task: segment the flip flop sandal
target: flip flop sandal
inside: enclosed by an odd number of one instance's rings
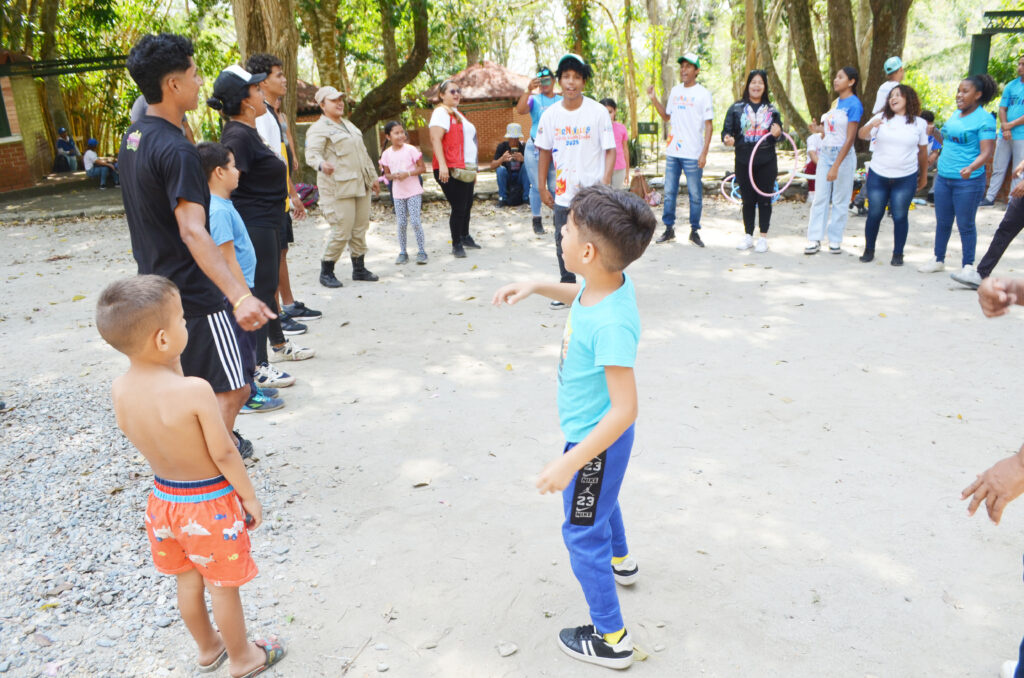
[[[216,671],[227,659],[229,657],[225,648],[216,659],[209,664],[205,665],[201,664],[197,664],[197,671],[200,673],[210,673]]]
[[[262,639],[254,641],[257,646],[264,650],[266,654],[266,660],[264,664],[238,678],[251,678],[260,674],[284,658],[285,654],[285,648],[277,639],[272,637],[271,639]]]

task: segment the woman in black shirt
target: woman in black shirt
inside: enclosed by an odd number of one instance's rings
[[[748,76],[742,99],[733,104],[728,110],[722,132],[722,140],[726,145],[735,147],[735,182],[740,187],[745,235],[736,248],[742,250],[753,248],[758,252],[768,251],[767,234],[769,229],[772,209],[771,199],[756,192],[750,182],[751,154],[754,147],[762,138],[767,137],[759,147],[753,163],[753,176],[757,186],[764,193],[773,193],[778,171],[775,141],[781,134],[781,117],[771,104],[768,95],[767,74],[762,70],[753,70]],[[755,245],[753,237],[755,211],[759,214],[760,237]]]
[[[231,193],[232,203],[242,218],[255,250],[256,266],[252,293],[276,313],[280,313],[276,298],[279,280],[280,243],[279,234],[284,225],[287,190],[287,169],[285,164],[263,141],[255,127],[255,119],[266,112],[264,98],[257,84],[267,77],[265,73],[251,74],[236,65],[221,72],[214,85],[213,96],[206,102],[210,107],[220,111],[229,118],[223,129],[220,142],[233,152],[236,167],[240,173],[238,188]],[[315,352],[286,341],[279,319],[273,319],[256,335],[257,363],[261,366],[268,362],[267,340],[268,336],[277,359],[300,360],[314,357]]]

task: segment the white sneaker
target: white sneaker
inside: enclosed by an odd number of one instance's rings
[[[283,388],[291,386],[295,383],[295,377],[273,366],[266,363],[261,363],[256,369],[254,375],[254,379],[257,385],[262,388]]]
[[[840,254],[842,251],[840,244],[832,244],[830,241],[829,248],[829,252],[832,254]]]
[[[976,271],[972,265],[965,265],[960,272],[952,273],[950,277],[955,281],[963,285],[972,289],[977,289],[980,285],[982,281],[980,274]]]
[[[629,586],[635,584],[638,578],[638,565],[633,557],[628,555],[618,564],[612,564],[613,575],[617,583],[624,586]]]
[[[752,248],[754,245],[753,235],[745,234],[736,247],[737,250],[744,251]]]
[[[943,262],[937,260],[933,260],[918,267],[918,271],[922,273],[934,273],[943,271],[945,267]]]
[[[757,241],[754,247],[755,252],[760,253],[767,252],[769,248],[767,238],[762,236]]]
[[[286,360],[297,361],[309,359],[315,357],[315,350],[299,346],[293,343],[291,339],[286,339],[285,345],[281,348],[272,348],[269,358],[271,362],[276,362]]]
[[[1014,678],[1017,669],[1018,661],[1014,660],[1007,660],[1002,666],[1000,674],[1001,678]]]

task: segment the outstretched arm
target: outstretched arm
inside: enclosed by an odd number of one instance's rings
[[[580,285],[576,283],[547,283],[527,281],[509,284],[497,289],[491,303],[497,306],[504,304],[513,305],[533,294],[539,294],[567,305],[572,304],[580,290]]]

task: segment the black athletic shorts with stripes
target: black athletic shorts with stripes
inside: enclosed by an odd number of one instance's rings
[[[216,393],[228,392],[242,388],[252,379],[251,375],[246,375],[243,365],[240,346],[237,341],[237,324],[225,300],[225,308],[210,315],[186,319],[188,342],[181,356],[181,364],[184,375],[199,377],[208,381]]]

